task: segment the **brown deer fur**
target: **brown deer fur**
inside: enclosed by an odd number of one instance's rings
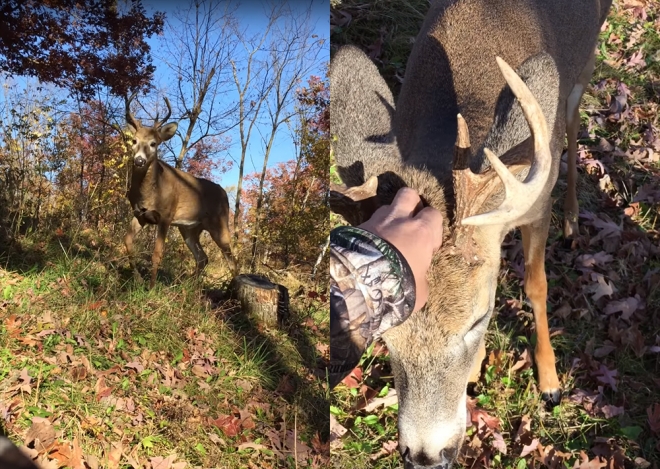
[[[162,258],[165,238],[170,225],[177,226],[187,245],[196,259],[196,275],[208,264],[208,258],[203,250],[199,240],[202,230],[208,231],[214,241],[221,249],[231,271],[235,274],[236,266],[230,247],[230,237],[228,221],[229,213],[228,195],[221,186],[203,178],[198,178],[172,167],[158,158],[157,149],[160,144],[173,136],[177,127],[176,123],[163,124],[169,117],[170,113],[160,122],[157,117],[153,127],[142,126],[132,115],[130,111],[131,98],[126,100],[126,118],[132,133],[133,163],[131,185],[127,195],[134,215],[124,241],[135,275],[139,277],[134,261],[133,239],[145,224],[157,225],[157,235],[152,260],[150,288],[155,285],[158,267]],[[169,112],[170,108],[169,102],[165,99]]]
[[[399,446],[406,468],[449,468],[454,460],[464,437],[466,385],[479,369],[484,352],[483,338],[493,310],[500,263],[500,246],[508,230],[521,227],[525,260],[525,289],[534,310],[537,344],[535,351],[539,386],[545,400],[553,405],[559,404],[560,386],[549,336],[546,307],[547,285],[543,263],[552,203],[550,193],[556,181],[565,134],[574,139],[579,125],[576,108],[593,71],[593,56],[599,30],[612,0],[457,0],[436,0],[432,5],[408,61],[403,87],[395,109],[393,96],[371,61],[358,49],[348,46],[338,51],[331,64],[331,131],[337,138],[334,147],[338,170],[345,186],[333,186],[330,207],[356,225],[368,218],[378,206],[390,203],[399,187],[408,186],[418,190],[425,203],[441,211],[445,219],[444,244],[435,256],[428,274],[429,298],[426,306],[383,336],[391,355],[399,402]],[[503,79],[507,63],[514,69],[533,97],[522,106],[512,92],[512,79]],[[492,161],[499,157],[513,176],[504,190],[503,179]],[[577,201],[570,187],[566,205],[576,220]],[[574,165],[575,142],[569,141],[569,172]],[[530,134],[533,112],[543,115]],[[565,235],[574,233],[578,224],[566,223]],[[349,189],[360,196],[352,201]],[[373,183],[372,176],[379,180],[374,192]],[[464,136],[456,139],[460,125]],[[497,56],[505,61],[498,69]]]

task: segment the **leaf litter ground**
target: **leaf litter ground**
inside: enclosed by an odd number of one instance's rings
[[[135,468],[146,469],[328,467],[328,396],[317,371],[317,361],[328,352],[328,317],[326,292],[288,273],[279,281],[291,289],[291,316],[283,330],[268,331],[246,318],[235,303],[226,299],[227,276],[219,273],[212,289],[198,281],[171,275],[181,269],[181,259],[190,259],[183,246],[168,247],[162,277],[151,292],[133,281],[129,272],[116,266],[122,263],[120,248],[88,230],[71,240],[59,232],[49,240],[22,239],[2,260],[0,283],[0,428],[44,469],[69,468]]]

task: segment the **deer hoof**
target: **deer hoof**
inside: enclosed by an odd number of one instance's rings
[[[564,219],[563,228],[563,235],[566,240],[571,240],[575,238],[579,235],[579,227],[577,217],[569,213]]]
[[[545,403],[546,409],[550,410],[559,405],[561,401],[561,389],[555,389],[548,391],[542,393],[542,398]]]

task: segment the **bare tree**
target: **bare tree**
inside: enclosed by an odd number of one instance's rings
[[[174,156],[175,168],[182,169],[187,152],[208,137],[220,136],[226,133],[231,127],[226,124],[232,120],[226,118],[235,112],[237,106],[224,104],[229,101],[219,98],[226,93],[232,78],[230,63],[238,43],[232,38],[238,26],[235,14],[236,7],[230,2],[219,2],[211,0],[191,0],[188,6],[177,10],[173,15],[177,22],[168,21],[167,26],[172,38],[164,43],[165,56],[159,57],[170,69],[175,77],[176,98],[173,105],[188,122],[187,129],[180,129],[181,148]]]
[[[241,46],[245,55],[241,61],[235,60],[231,61],[233,76],[238,96],[238,121],[241,150],[240,154],[238,179],[236,190],[234,224],[234,242],[238,241],[242,223],[241,208],[241,196],[246,154],[254,126],[258,121],[262,106],[274,83],[269,76],[269,69],[261,58],[261,54],[275,24],[281,16],[285,4],[273,4],[269,12],[267,25],[260,34],[255,34],[248,37],[246,31],[235,30],[237,41]]]
[[[264,146],[264,154],[263,167],[259,184],[255,223],[252,234],[252,267],[255,264],[260,224],[260,214],[263,202],[263,188],[269,156],[276,136],[282,125],[286,123],[298,113],[295,104],[295,90],[302,82],[319,64],[319,58],[325,41],[312,33],[311,8],[301,13],[296,13],[287,5],[282,19],[275,24],[269,43],[269,59],[268,66],[271,83],[268,95],[264,96],[268,115],[268,122],[267,131],[261,135]]]

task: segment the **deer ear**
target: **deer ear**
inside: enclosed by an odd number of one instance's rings
[[[395,111],[393,95],[373,62],[362,50],[352,46],[345,46],[340,49],[333,59],[330,69],[330,91],[332,98],[330,102],[330,126],[332,134],[337,137],[333,142],[334,155],[344,183],[350,186],[356,186],[362,183],[367,176],[380,173],[385,161],[400,162],[401,158],[395,141],[392,123]],[[354,171],[347,169],[359,162],[360,166]]]
[[[177,129],[178,125],[177,123],[170,123],[163,126],[159,129],[159,134],[162,140],[166,141],[172,138],[174,135]]]

